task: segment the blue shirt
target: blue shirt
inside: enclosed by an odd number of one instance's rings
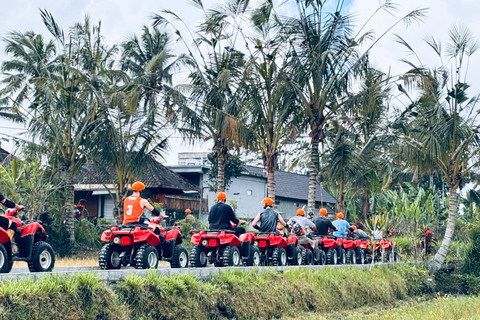
[[[346,229],[350,227],[349,223],[345,220],[341,219],[337,219],[332,222],[334,226],[339,230],[333,233],[333,235],[337,237],[344,238],[346,238]]]

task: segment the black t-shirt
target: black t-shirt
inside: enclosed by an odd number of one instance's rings
[[[315,233],[319,235],[327,235],[328,233],[329,227],[332,231],[336,229],[335,227],[329,219],[324,217],[316,217],[313,219],[313,223],[314,223],[316,227],[316,231]]]
[[[260,221],[259,231],[260,233],[274,232],[278,229],[276,229],[278,221],[278,213],[274,210],[271,208],[267,208],[260,213],[260,218],[259,223]]]
[[[4,200],[5,199],[3,195],[0,193],[0,202]]]
[[[232,229],[230,221],[237,224],[240,222],[236,217],[231,207],[224,203],[220,202],[211,207],[208,219],[209,225],[209,230],[219,230]]]

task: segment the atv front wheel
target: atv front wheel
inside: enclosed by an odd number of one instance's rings
[[[11,271],[13,265],[13,261],[9,261],[7,251],[3,244],[0,244],[0,273],[7,273]]]
[[[184,246],[179,244],[174,247],[173,258],[173,260],[169,263],[171,264],[171,268],[184,268],[188,267],[188,253],[185,247]]]
[[[272,265],[275,266],[285,266],[287,262],[287,255],[285,249],[280,247],[275,247],[272,253]]]
[[[32,260],[28,261],[28,265],[30,272],[50,272],[54,267],[55,260],[55,256],[53,248],[47,243],[43,241],[40,241],[35,243],[32,249]]]
[[[302,252],[300,248],[296,247],[295,247],[293,251],[293,257],[291,258],[290,263],[292,265],[301,265],[302,263]]]
[[[249,258],[244,260],[244,264],[247,266],[259,266],[261,262],[261,257],[260,252],[258,248],[252,246],[250,249],[250,254]]]
[[[135,263],[135,268],[140,269],[156,269],[158,266],[159,256],[157,251],[155,247],[152,246],[147,244],[142,244],[144,245],[141,245],[137,252],[135,260],[136,264]]]
[[[337,250],[332,248],[331,248],[327,250],[326,256],[327,260],[326,261],[328,265],[333,265],[337,264]]]
[[[241,259],[240,252],[238,248],[232,245],[229,245],[224,249],[223,254],[223,260],[222,258],[223,266],[226,267],[231,266],[235,267],[239,265]]]
[[[355,264],[357,259],[355,250],[352,250],[350,249],[346,251],[346,263],[349,264]]]
[[[110,269],[121,269],[122,263],[120,256],[120,246],[112,243],[106,243],[101,249],[99,253],[99,265],[101,270]]]
[[[311,250],[307,249],[303,249],[302,252],[302,265],[313,265],[313,254]]]
[[[190,262],[192,267],[205,267],[207,264],[207,254],[206,252],[201,245],[196,245],[196,246],[192,248],[190,255]]]

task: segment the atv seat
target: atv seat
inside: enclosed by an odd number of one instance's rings
[[[223,231],[226,233],[235,233],[235,231],[234,230],[230,230],[226,229],[228,230],[205,230],[205,233],[219,233]]]

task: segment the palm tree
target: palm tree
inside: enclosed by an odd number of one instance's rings
[[[479,126],[476,116],[475,107],[480,97],[476,96],[469,99],[466,93],[469,86],[466,82],[469,58],[477,51],[478,44],[468,29],[458,26],[453,26],[449,32],[449,41],[444,51],[440,42],[432,37],[426,38],[426,42],[434,51],[440,59],[441,66],[437,68],[428,68],[419,61],[419,65],[406,61],[413,68],[405,74],[405,82],[410,85],[417,84],[421,92],[421,96],[410,104],[407,109],[398,119],[396,134],[404,142],[401,154],[410,165],[421,173],[429,173],[436,169],[441,171],[449,188],[449,210],[445,234],[440,248],[429,264],[430,268],[435,271],[439,269],[445,260],[454,232],[457,209],[457,190],[470,172],[477,163],[480,144]],[[403,39],[399,38],[400,43],[407,44]]]
[[[371,48],[396,25],[401,22],[409,23],[422,20],[425,10],[421,9],[410,12],[396,22],[369,45],[363,54],[358,53],[359,46],[368,40],[373,40],[372,31],[362,32],[370,17],[357,34],[353,34],[351,27],[350,17],[341,14],[344,1],[338,0],[335,13],[328,14],[324,11],[325,1],[318,1],[296,0],[297,8],[295,16],[287,18],[283,23],[285,33],[289,35],[292,48],[291,58],[288,62],[292,70],[291,84],[295,89],[308,124],[309,135],[311,142],[309,174],[310,178],[309,185],[308,208],[309,213],[313,212],[315,205],[315,191],[318,173],[319,153],[319,143],[325,143],[325,126],[338,111],[346,108],[350,98],[348,94],[350,81],[363,70],[363,66],[368,60],[368,54]],[[390,1],[386,1],[373,13],[372,17],[382,10],[393,12],[397,7]]]
[[[115,49],[105,47],[102,40],[100,25],[92,26],[88,17],[81,23],[74,24],[66,36],[49,12],[41,9],[41,15],[45,25],[55,39],[45,44],[42,36],[31,32],[21,33],[13,33],[7,37],[7,51],[13,55],[12,59],[3,63],[3,72],[11,72],[4,80],[8,83],[1,95],[9,98],[13,106],[21,106],[24,102],[29,111],[28,132],[32,140],[42,145],[51,165],[59,169],[61,179],[64,183],[67,191],[66,208],[66,226],[71,244],[75,242],[73,209],[74,193],[73,179],[85,162],[89,135],[93,132],[97,124],[96,112],[103,104],[102,90],[103,80],[106,76],[105,69],[110,66]]]
[[[277,167],[277,160],[279,153],[287,142],[293,139],[297,130],[295,124],[299,120],[295,117],[299,109],[295,102],[295,96],[286,80],[285,64],[287,51],[283,50],[285,44],[278,33],[274,33],[274,20],[279,18],[274,15],[271,3],[267,3],[264,7],[257,9],[252,16],[253,28],[259,36],[251,39],[257,51],[252,56],[246,67],[246,78],[245,91],[243,95],[245,107],[250,111],[246,119],[251,138],[248,143],[253,150],[261,152],[263,163],[267,171],[267,196],[275,200],[275,186],[274,173]]]
[[[182,106],[182,111],[184,126],[179,129],[188,137],[206,140],[212,140],[214,153],[218,163],[217,191],[225,191],[224,170],[229,151],[238,140],[239,128],[238,120],[241,116],[244,109],[239,102],[239,89],[241,85],[244,65],[244,54],[235,49],[238,31],[236,19],[240,19],[245,12],[248,1],[239,1],[232,5],[206,11],[201,0],[194,0],[194,4],[204,12],[205,19],[200,25],[194,36],[194,46],[196,52],[192,51],[181,34],[180,30],[162,15],[170,16],[173,21],[182,21],[177,15],[169,11],[163,11],[163,15],[157,14],[154,17],[154,26],[163,25],[169,25],[174,28],[176,33],[185,44],[189,52],[187,58],[192,69],[189,76],[190,84],[181,87],[189,95],[191,106]]]

